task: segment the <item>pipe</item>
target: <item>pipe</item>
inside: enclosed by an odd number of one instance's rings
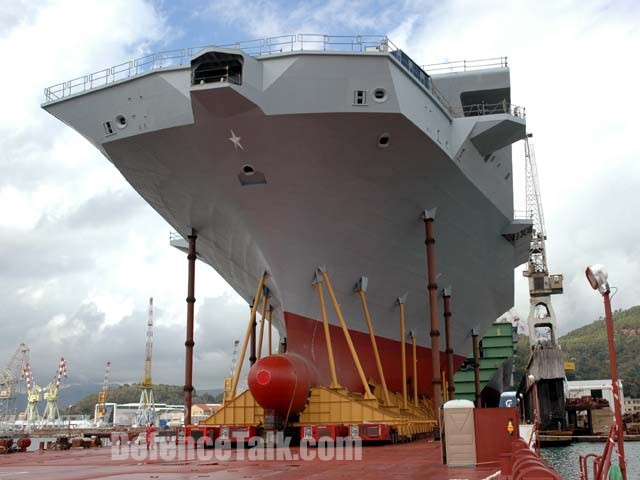
[[[446,351],[447,361],[447,382],[448,400],[455,400],[454,368],[454,363],[452,343],[452,331],[451,318],[452,314],[451,309],[451,288],[449,287],[442,290],[444,302],[445,332]]]
[[[252,305],[250,319],[243,343],[236,370],[233,379],[230,397],[231,399],[235,399],[236,395],[236,391],[243,364],[252,330],[254,330],[257,307],[261,297],[262,292],[267,274],[265,271],[261,277],[258,286]]]
[[[414,335],[412,331],[410,331],[409,334],[411,338],[412,343],[413,365],[413,395],[414,403],[415,407],[418,407],[418,388],[417,365],[417,355],[416,340]]]
[[[480,409],[481,405],[480,374],[479,344],[478,335],[474,328],[472,331],[473,348],[474,368],[475,399],[475,407]]]
[[[269,332],[268,343],[268,349],[269,355],[272,355],[272,326],[273,326],[272,322],[272,318],[273,306],[269,304],[268,321],[268,327]]]
[[[390,399],[387,387],[383,369],[372,324],[366,300],[366,294],[364,290],[361,289],[356,292],[360,297],[364,314],[368,329],[378,373],[382,386],[384,402],[387,406],[391,405]]]
[[[400,309],[400,332],[401,354],[402,385],[403,404],[403,408],[406,409],[408,408],[407,401],[407,387],[406,364],[406,348],[405,341],[406,343],[405,328],[405,308],[404,304],[406,300],[406,295],[402,297],[399,297],[397,301],[398,301]]]
[[[261,314],[261,318],[259,335],[258,340],[257,359],[262,358],[262,348],[264,332],[264,327],[266,319],[268,301],[269,297],[269,290],[265,286],[263,293],[263,305]]]
[[[186,299],[187,305],[187,322],[185,348],[185,378],[184,393],[185,415],[184,425],[191,425],[191,417],[193,386],[193,363],[194,335],[194,317],[195,291],[195,273],[196,245],[197,233],[193,228],[191,233],[188,237],[188,294]]]
[[[254,317],[253,322],[251,326],[250,341],[250,353],[249,358],[250,366],[254,365],[257,359],[256,352],[256,328],[257,322]],[[251,311],[253,311],[253,303],[251,306]]]
[[[427,260],[428,288],[429,292],[430,320],[431,354],[432,352],[432,376],[433,398],[434,405],[436,412],[439,411],[441,405],[440,356],[440,335],[437,308],[437,288],[436,277],[435,254],[434,222],[436,209],[423,212],[423,218],[425,225]]]
[[[316,274],[316,280],[314,283],[318,294],[325,339],[328,359],[330,368],[331,378],[332,379],[330,388],[336,389],[341,388],[338,382],[333,351],[332,346],[328,321],[324,300],[324,297],[322,285],[322,281]]]
[[[449,400],[448,389],[448,383],[445,370],[441,370],[441,380],[443,389],[442,390],[443,399],[443,403],[445,403]]]
[[[364,396],[365,399],[375,399],[375,396],[372,394],[354,346],[340,307],[337,301],[328,276],[326,272],[323,268],[319,269],[327,288],[327,289],[343,331],[344,336],[352,356],[354,363],[362,384],[365,393]]]
[[[626,470],[626,464],[624,448],[624,425],[622,421],[621,408],[621,401],[619,389],[618,378],[617,361],[612,313],[609,290],[603,294],[603,298],[605,307],[605,318],[608,341],[608,345],[614,402],[614,412],[617,425],[617,435],[618,445],[619,465],[623,480],[627,479]]]

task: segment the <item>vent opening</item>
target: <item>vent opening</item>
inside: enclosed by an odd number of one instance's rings
[[[122,129],[126,127],[127,123],[127,122],[126,118],[122,115],[119,115],[115,118],[118,128]]]
[[[366,91],[364,90],[355,90],[354,93],[354,100],[353,104],[356,105],[366,105]]]
[[[383,88],[376,88],[373,93],[373,97],[375,101],[380,103],[386,101],[388,97],[387,98],[387,93],[385,89]]]
[[[389,146],[390,142],[390,134],[388,133],[382,133],[378,138],[378,147],[381,148],[385,148]]]
[[[108,122],[104,122],[103,125],[105,132],[106,135],[111,135],[115,133],[113,129],[112,124],[110,121],[106,121]]]
[[[254,174],[255,173],[255,169],[250,165],[244,165],[242,168],[242,173],[245,175],[250,176]]]

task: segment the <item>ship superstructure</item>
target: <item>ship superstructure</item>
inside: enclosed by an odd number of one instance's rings
[[[513,305],[513,268],[526,262],[531,221],[514,219],[511,144],[525,137],[525,110],[511,103],[509,69],[505,58],[461,65],[451,64],[422,68],[384,36],[335,37],[320,35],[294,35],[219,47],[205,47],[152,55],[46,89],[43,108],[87,138],[113,163],[142,197],[183,237],[198,232],[197,256],[217,270],[242,297],[250,301],[264,271],[272,308],[272,320],[288,350],[312,361],[324,386],[331,383],[320,310],[312,280],[320,265],[331,273],[332,283],[367,377],[380,381],[359,299],[352,286],[364,275],[368,278],[367,300],[388,388],[393,392],[402,391],[400,340],[397,298],[405,295],[406,330],[414,333],[417,342],[418,388],[421,394],[431,395],[431,365],[423,211],[436,209],[438,283],[455,290],[452,344],[458,366],[471,350],[471,329],[482,331]],[[342,386],[352,391],[363,391],[344,339],[334,333],[333,348]],[[332,333],[340,332],[336,319],[329,317]]]

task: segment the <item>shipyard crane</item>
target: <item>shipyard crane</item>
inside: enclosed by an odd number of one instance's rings
[[[111,362],[107,361],[105,367],[104,377],[103,381],[102,388],[98,395],[98,404],[97,417],[99,422],[103,422],[106,415],[107,414],[106,405],[107,392],[109,384],[110,370]]]
[[[10,421],[12,416],[16,398],[16,392],[20,382],[24,377],[23,373],[25,368],[29,361],[29,348],[22,342],[4,368],[0,372],[0,422]]]
[[[57,371],[52,380],[44,388],[44,398],[47,403],[42,418],[42,427],[55,426],[60,420],[60,415],[57,402],[58,398],[58,393],[62,380],[67,377],[67,365],[64,357],[61,357]]]
[[[156,415],[154,398],[152,386],[152,357],[153,335],[153,300],[152,296],[149,300],[146,347],[145,356],[144,375],[141,394],[138,409],[136,413],[136,424],[140,426],[151,424],[155,424]]]
[[[548,328],[550,336],[547,340],[555,346],[556,334],[556,318],[551,302],[551,295],[563,293],[563,276],[559,274],[549,275],[545,243],[547,239],[540,191],[539,187],[537,167],[533,145],[528,140],[533,135],[529,134],[524,138],[525,156],[526,203],[526,215],[533,222],[527,268],[522,274],[529,279],[530,308],[528,321],[530,344],[534,345],[539,341],[538,328]]]
[[[41,393],[43,389],[35,383],[30,364],[28,363],[24,367],[23,376],[26,382],[27,394],[27,408],[24,413],[24,417],[27,423],[26,426],[28,430],[32,425],[36,425],[39,423],[40,417],[38,409],[38,404],[42,399]]]
[[[224,379],[223,404],[233,399],[230,398],[232,388],[232,384],[236,368],[237,368],[237,362],[238,354],[239,340],[235,340],[234,343],[232,356],[230,369],[229,376]]]

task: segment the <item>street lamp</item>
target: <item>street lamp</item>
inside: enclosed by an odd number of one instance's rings
[[[604,266],[600,264],[595,264],[586,268],[585,274],[592,288],[599,291],[603,297],[605,309],[605,319],[608,341],[608,346],[614,403],[614,410],[617,432],[619,464],[623,480],[626,480],[626,464],[624,450],[624,435],[621,411],[621,402],[619,390],[617,371],[617,362],[614,338],[614,333],[611,304],[610,299],[610,288],[608,282],[608,274]]]

